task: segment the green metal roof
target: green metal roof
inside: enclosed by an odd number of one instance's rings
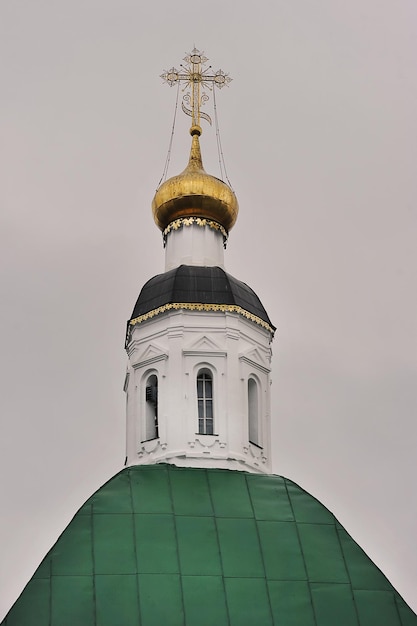
[[[129,467],[119,473],[93,495],[78,512],[41,564],[2,624],[6,626],[254,626],[377,626],[417,626],[417,618],[384,576],[325,507],[295,484],[284,478],[223,470],[179,468],[171,465]]]

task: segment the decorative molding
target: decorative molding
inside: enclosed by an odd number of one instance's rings
[[[205,218],[193,217],[186,218],[179,218],[171,222],[164,230],[162,234],[163,238],[164,248],[167,240],[167,235],[173,230],[177,230],[185,226],[190,226],[195,224],[200,227],[208,227],[221,233],[223,237],[223,244],[225,249],[226,247],[228,238],[228,234],[224,227],[216,221]]]
[[[208,358],[209,357],[226,357],[228,352],[224,351],[208,351],[200,350],[202,351],[194,350],[184,350],[183,353],[184,356],[203,356]]]
[[[227,352],[221,348],[213,341],[205,335],[204,335],[190,345],[185,349],[182,352],[184,356],[204,356],[205,358],[216,357],[227,357]]]
[[[240,356],[239,359],[240,362],[243,362],[247,364],[253,368],[255,368],[261,371],[266,374],[269,374],[271,370],[270,369],[254,361],[246,356]]]
[[[270,360],[268,357],[269,352],[265,354],[265,351],[261,350],[257,347],[253,348],[243,351],[239,353],[239,360],[257,368],[266,373],[270,373]]]
[[[134,369],[145,366],[164,360],[168,360],[168,354],[159,346],[154,344],[150,344],[138,357],[136,360],[132,361],[132,365]]]
[[[142,361],[153,357],[159,355],[164,354],[164,349],[156,343],[154,343],[150,342],[141,353],[139,356],[137,360]]]
[[[132,367],[136,370],[136,369],[150,365],[156,363],[160,361],[164,361],[168,359],[168,355],[166,354],[161,354],[145,360],[132,363]]]
[[[258,462],[259,460],[264,464],[266,464],[267,460],[267,458],[264,454],[263,448],[261,448],[249,442],[249,451],[253,458],[257,460]]]
[[[161,445],[160,439],[159,438],[155,438],[150,440],[141,442],[140,448],[138,450],[138,457],[142,457],[143,455],[150,454],[156,451]]]
[[[206,335],[202,335],[197,339],[190,343],[186,347],[183,351],[184,354],[194,353],[207,352],[218,354],[219,353],[224,354],[224,350],[216,343],[210,338]]]
[[[229,339],[235,340],[239,340],[240,338],[240,331],[234,328],[227,327],[226,330],[226,337]]]
[[[227,444],[219,439],[218,435],[202,435],[196,434],[195,439],[188,442],[188,446],[193,450],[203,452],[209,451],[209,448],[214,448],[213,451],[218,450],[223,450],[227,448]]]
[[[249,445],[243,447],[243,451],[245,455],[250,455],[254,460],[258,462],[261,461],[263,465],[267,463],[267,458],[264,454],[263,449],[249,442]]]
[[[246,357],[246,358],[265,366],[267,366],[270,364],[266,362],[264,355],[260,352],[258,348],[252,348],[250,350],[240,354],[239,357]]]
[[[167,335],[169,339],[173,339],[182,338],[184,334],[184,329],[182,326],[178,326],[172,327],[168,328]]]
[[[191,303],[167,303],[140,316],[129,321],[129,325],[130,327],[148,320],[167,311],[185,309],[183,310],[200,311],[210,311],[236,313],[266,329],[274,336],[274,329],[266,322],[257,316],[249,312],[237,305],[215,304]]]

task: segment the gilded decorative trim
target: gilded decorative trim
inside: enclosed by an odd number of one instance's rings
[[[194,224],[201,227],[207,226],[215,230],[220,231],[223,236],[223,244],[226,249],[227,242],[228,238],[228,234],[226,230],[222,225],[215,221],[206,218],[192,217],[186,218],[179,218],[169,223],[167,227],[163,231],[163,237],[164,247],[165,247],[168,233],[173,230],[177,230],[185,226],[190,226]]]
[[[185,303],[168,303],[152,310],[145,314],[131,320],[128,325],[132,326],[141,323],[169,310],[178,310],[182,309],[194,311],[211,311],[232,312],[237,313],[271,332],[272,336],[274,333],[274,329],[266,322],[259,317],[249,312],[237,305],[215,304]]]

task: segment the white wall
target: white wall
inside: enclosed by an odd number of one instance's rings
[[[253,322],[236,313],[179,310],[162,314],[134,326],[128,346],[129,361],[126,385],[127,399],[127,456],[129,465],[164,461],[186,466],[229,468],[263,472],[271,472],[270,445],[270,332]],[[196,377],[201,368],[207,368],[212,373],[214,404],[214,435],[198,435],[198,419]],[[158,375],[158,397],[159,437],[146,442],[146,418],[145,385],[150,374]],[[255,378],[259,386],[259,414],[260,446],[249,443],[248,413],[248,377]]]
[[[167,234],[165,254],[165,271],[168,271],[183,264],[187,265],[202,266],[218,266],[224,269],[224,252],[223,235],[220,230],[216,230],[208,226],[200,226],[196,224],[183,225],[176,230],[172,230]]]

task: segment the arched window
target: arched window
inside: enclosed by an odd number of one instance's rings
[[[257,382],[252,378],[248,378],[248,419],[249,441],[254,444],[258,446],[260,445],[259,427],[259,410],[258,387]]]
[[[197,389],[198,411],[198,434],[206,434],[210,435],[214,433],[213,426],[213,382],[211,373],[207,370],[200,370],[197,376]]]
[[[148,440],[158,438],[158,379],[156,375],[152,375],[147,378],[145,389],[145,436],[144,440]]]

